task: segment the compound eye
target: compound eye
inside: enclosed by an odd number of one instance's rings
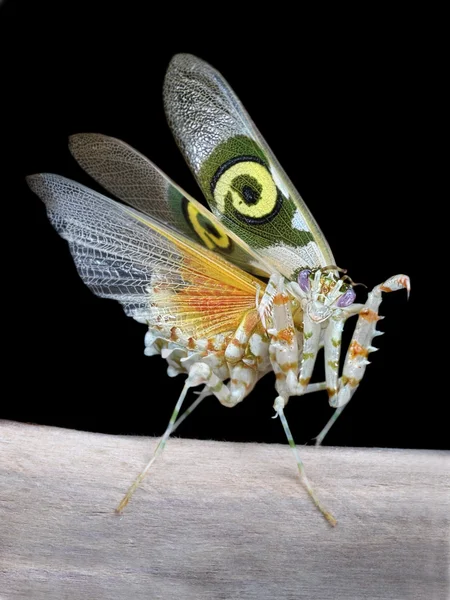
[[[337,306],[341,308],[347,307],[351,305],[354,301],[356,297],[356,294],[352,288],[349,288],[339,299],[337,303]]]
[[[307,269],[301,270],[298,276],[298,283],[300,287],[304,292],[308,292],[310,289],[310,282],[309,277],[311,273],[311,270]]]

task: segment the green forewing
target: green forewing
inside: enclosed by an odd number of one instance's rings
[[[221,253],[230,261],[246,270],[262,276],[270,274],[271,267],[264,265],[262,258],[234,233],[230,231],[206,208],[186,193],[147,158],[123,142],[114,138],[98,134],[79,134],[71,136],[69,146],[73,155],[83,169],[87,172],[107,190],[130,205],[160,222],[173,228],[211,250]]]
[[[300,268],[325,266],[335,263],[330,248],[312,215],[284,172],[234,93],[219,73],[205,62],[191,55],[179,54],[172,59],[166,75],[164,90],[164,101],[168,121],[176,140],[214,213],[226,227],[235,233],[287,277],[293,277]]]

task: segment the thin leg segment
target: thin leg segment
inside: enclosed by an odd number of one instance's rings
[[[215,395],[224,406],[233,406],[244,398],[253,388],[257,380],[257,369],[250,367],[241,361],[230,369],[230,388],[217,376],[207,364],[200,362],[195,364],[190,368],[188,377],[169,421],[167,428],[148,463],[132,484],[116,509],[116,512],[120,514],[126,506],[134,493],[147,474],[156,459],[163,450],[169,437],[181,423],[200,403],[206,397],[211,394]],[[205,388],[193,404],[178,418],[179,413],[189,388],[205,383]]]
[[[292,435],[283,410],[285,402],[279,395],[275,401],[274,407],[280,419],[290,446],[294,454],[302,483],[308,492],[313,502],[328,522],[334,527],[337,523],[335,517],[324,507],[318,498],[307,477],[303,463],[299,455]]]
[[[134,481],[117,507],[116,512],[120,514],[126,506],[139,485],[143,480],[159,454],[161,453],[165,446],[167,440],[173,431],[175,422],[188,390],[189,390],[190,386],[189,382],[187,381],[184,386],[170,419],[168,426],[159,443],[152,457],[143,470]]]
[[[169,423],[151,458],[143,470],[134,481],[117,507],[116,512],[120,514],[126,506],[134,493],[147,474],[157,457],[163,450],[168,439],[175,429],[201,401],[207,395],[204,390],[192,407],[185,412],[177,422],[178,415],[187,393],[190,387],[194,387],[203,383],[207,385],[208,391],[215,388],[219,394],[223,393],[224,385],[212,371],[210,367],[203,363],[195,363],[191,368],[185,384],[170,418]]]
[[[333,425],[336,421],[347,405],[344,405],[336,409],[326,425],[320,433],[315,439],[315,445],[320,446]]]
[[[188,407],[176,421],[172,429],[172,435],[175,431],[181,424],[199,405],[204,399],[212,394],[207,385],[201,392],[194,392],[199,395],[194,402]]]

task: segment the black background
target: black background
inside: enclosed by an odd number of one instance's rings
[[[247,16],[238,6],[217,5],[196,13],[192,6],[158,5],[158,14],[151,11],[152,3],[62,3],[9,1],[0,7],[1,81],[1,149],[4,153],[1,196],[3,203],[4,336],[4,397],[0,417],[101,432],[155,435],[163,432],[182,385],[181,378],[169,379],[162,359],[143,356],[144,326],[126,318],[118,304],[94,297],[78,278],[67,247],[49,225],[42,203],[25,187],[24,176],[36,172],[56,172],[97,188],[77,166],[67,150],[67,136],[79,132],[97,132],[119,137],[149,157],[196,198],[202,197],[174,142],[164,119],[161,90],[165,70],[173,53],[190,51],[214,65],[230,82],[317,219],[332,248],[338,264],[370,288],[398,272],[411,275],[413,289],[409,303],[403,291],[386,296],[380,311],[387,316],[380,326],[387,334],[376,341],[381,350],[373,356],[362,385],[327,439],[328,444],[422,448],[448,448],[448,439],[440,435],[441,405],[429,386],[434,349],[427,339],[430,323],[423,310],[428,297],[418,246],[425,240],[428,225],[418,213],[417,203],[423,201],[417,185],[421,167],[423,112],[419,91],[423,85],[422,43],[406,15],[330,12],[314,15],[254,7]],[[213,399],[207,399],[179,430],[180,436],[242,441],[285,442],[279,421],[271,419],[275,395],[272,376],[267,376],[248,399],[230,411]],[[319,432],[331,414],[325,393],[291,399],[286,413],[297,442],[306,443]],[[359,300],[366,296],[363,288],[358,288]]]

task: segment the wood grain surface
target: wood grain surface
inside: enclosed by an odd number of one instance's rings
[[[173,439],[121,517],[113,511],[129,484],[151,455],[156,439],[112,436],[9,422],[0,422],[0,596],[2,600],[207,599],[429,600],[449,600],[450,453],[437,451],[300,447],[307,471],[323,501],[339,520],[334,529],[320,516],[299,483],[294,462],[287,445],[244,444]]]

